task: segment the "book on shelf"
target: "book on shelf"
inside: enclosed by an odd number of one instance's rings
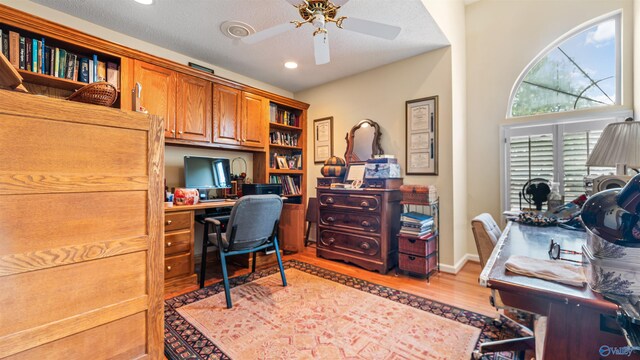
[[[59,58],[58,77],[60,78],[64,78],[65,76],[65,69],[67,62],[67,53],[65,49],[59,49]]]
[[[19,69],[25,70],[25,38],[21,36],[19,39]]]
[[[25,69],[23,70],[32,71],[32,39],[27,37],[25,37]]]
[[[270,123],[276,123],[290,126],[299,127],[300,125],[300,118],[299,113],[279,108],[276,104],[270,103]]]
[[[300,176],[280,175],[270,175],[270,184],[281,184],[282,186],[283,195],[299,195],[300,193],[299,180],[300,182]]]
[[[98,61],[97,72],[97,77],[96,81],[100,82],[104,82],[107,81],[106,67],[106,63],[102,61]]]
[[[19,34],[15,32],[11,31],[9,31],[9,60],[11,64],[15,67],[19,67]]]
[[[40,40],[34,39],[33,42],[35,51],[33,51],[33,58],[32,71],[36,73],[42,73],[41,69],[42,63],[42,43]]]
[[[117,89],[119,90],[120,89],[119,78],[119,72],[118,65],[112,62],[107,62],[106,65],[106,81],[111,84]]]
[[[298,146],[299,134],[294,134],[287,132],[276,131],[272,131],[270,134],[270,143],[275,145]]]
[[[9,35],[6,31],[2,31],[2,52],[4,56],[8,59],[10,59],[9,44]]]
[[[40,65],[39,69],[41,74],[48,74],[45,70],[46,66],[46,61],[45,63],[46,57],[46,47],[45,38],[43,37],[40,42],[39,55],[39,59]]]
[[[93,61],[92,65],[93,69],[93,75],[91,78],[93,79],[89,82],[97,82],[98,74],[98,60],[97,55],[94,54],[92,59]]]
[[[86,83],[89,83],[89,75],[90,77],[89,70],[89,59],[85,57],[84,57],[80,59],[80,69],[78,77],[78,81]]]

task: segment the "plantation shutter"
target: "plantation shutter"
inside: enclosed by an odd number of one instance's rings
[[[510,136],[509,141],[509,204],[511,210],[520,210],[520,193],[524,185],[528,180],[536,178],[543,178],[549,180],[553,177],[554,169],[553,138],[551,133],[542,134],[519,136]],[[522,207],[531,207],[522,199]]]
[[[563,147],[564,195],[566,201],[570,201],[584,193],[584,177],[589,174],[596,175],[603,175],[615,172],[615,168],[609,167],[591,167],[589,168],[585,165],[589,155],[595,146],[602,133],[602,130],[589,130],[577,132],[567,132],[563,134]]]

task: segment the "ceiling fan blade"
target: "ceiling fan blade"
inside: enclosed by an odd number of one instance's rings
[[[305,1],[303,0],[284,0],[286,1],[292,5],[296,7],[305,3]]]
[[[350,0],[331,0],[332,3],[337,6],[341,6],[340,7],[347,3]]]
[[[240,40],[243,42],[249,44],[254,44],[270,38],[294,29],[296,28],[296,25],[292,23],[284,23],[255,33],[245,37]]]
[[[330,54],[328,34],[325,32],[320,32],[314,36],[314,52],[316,65],[320,65],[324,64],[329,63],[330,59]]]
[[[347,17],[342,22],[341,27],[344,29],[390,40],[395,39],[401,31],[400,27],[385,24],[351,17]]]

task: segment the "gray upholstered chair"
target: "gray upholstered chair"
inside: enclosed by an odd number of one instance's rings
[[[493,218],[489,213],[482,213],[471,220],[473,234],[475,239],[481,266],[484,267],[502,233],[501,229]]]
[[[283,205],[282,200],[279,195],[249,195],[239,199],[234,206],[230,214],[226,232],[222,233],[222,224],[220,220],[215,218],[206,218],[205,222],[214,226],[214,232],[208,235],[209,243],[217,247],[219,252],[226,298],[227,308],[232,308],[226,262],[226,257],[241,254],[253,253],[252,272],[255,272],[256,252],[268,248],[274,247],[281,274],[283,286],[287,285],[277,239],[278,224]],[[203,242],[202,264],[206,264],[206,251],[209,244]],[[204,283],[205,265],[201,266],[201,288]]]

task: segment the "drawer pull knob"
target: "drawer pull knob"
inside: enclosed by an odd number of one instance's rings
[[[171,266],[167,266],[166,268],[169,273],[172,269],[172,267]]]
[[[166,245],[167,247],[171,247],[172,246],[172,242],[168,242]]]
[[[171,225],[172,224],[172,220],[167,220],[166,223],[166,225]]]
[[[360,204],[361,207],[369,207],[369,203],[366,201],[362,201]]]
[[[361,223],[362,227],[370,227],[371,225],[368,221],[364,220]]]
[[[367,250],[371,248],[369,247],[371,247],[369,243],[364,242],[360,244],[360,248],[363,248],[361,249]]]
[[[332,204],[334,203],[334,199],[331,197],[330,197],[326,199],[326,203],[328,204]]]
[[[408,239],[409,242],[413,244],[416,243],[416,239]]]
[[[408,256],[408,259],[412,261],[416,259],[416,257],[414,256]]]
[[[330,218],[329,216],[326,220],[329,222],[334,222],[335,220],[335,218],[330,216]]]
[[[335,238],[332,237],[332,238],[327,239],[327,240],[329,244],[333,244],[335,242]]]

